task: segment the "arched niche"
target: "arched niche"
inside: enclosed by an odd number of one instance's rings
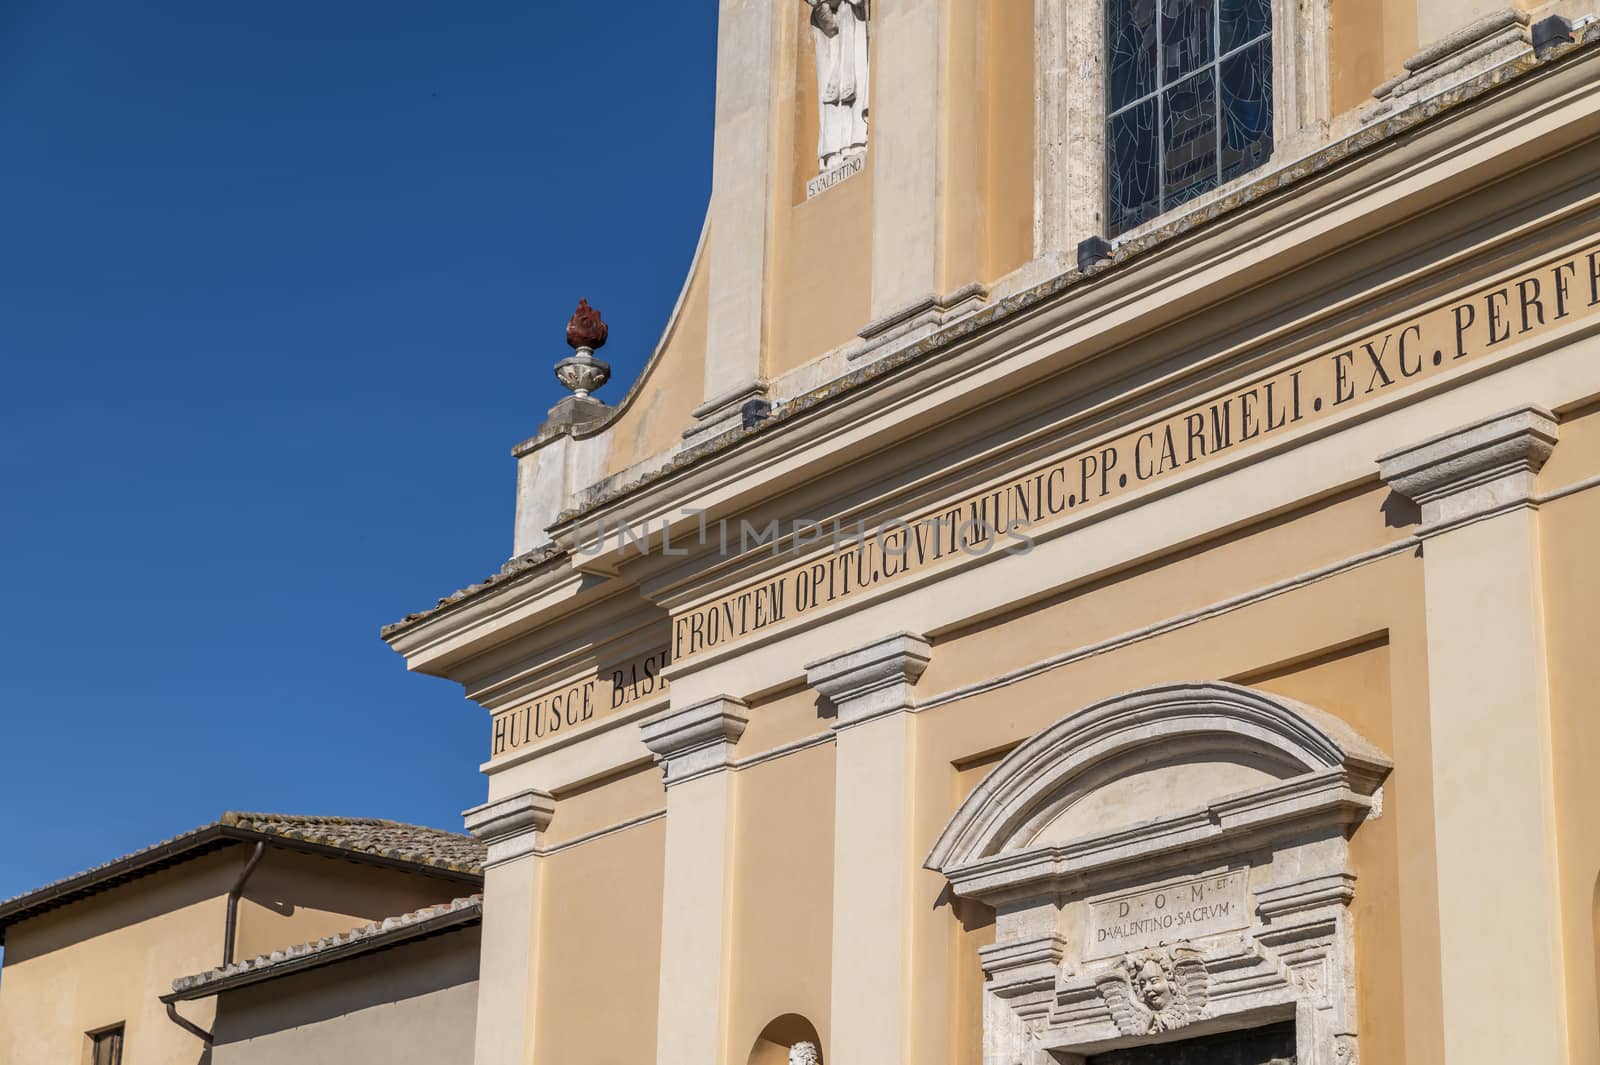
[[[821,1047],[822,1043],[815,1026],[806,1018],[797,1014],[785,1014],[768,1023],[756,1040],[747,1059],[748,1065],[789,1065],[791,1048],[801,1043],[809,1043],[818,1049],[818,1065],[822,1065]]]
[[[1348,835],[1381,810],[1381,785],[1392,765],[1386,755],[1335,716],[1298,702],[1225,683],[1187,683],[1143,689],[1071,713],[1009,754],[962,804],[934,845],[925,865],[947,877],[954,894],[993,906],[997,941],[984,949],[986,1065],[1072,1062],[1128,1047],[1195,1039],[1291,1022],[1298,1065],[1352,1065],[1356,1051],[1353,937],[1348,907],[1356,887],[1347,852]]]

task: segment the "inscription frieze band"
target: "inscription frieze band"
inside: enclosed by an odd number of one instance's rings
[[[505,756],[593,721],[607,717],[628,707],[668,693],[668,682],[661,672],[670,661],[669,648],[662,648],[580,677],[494,716],[491,722],[491,759]]]
[[[1346,345],[1319,351],[1283,368],[1199,402],[1182,411],[1071,452],[950,505],[903,520],[890,521],[813,559],[794,563],[720,599],[680,611],[672,619],[672,655],[681,661],[966,554],[1027,553],[1037,532],[1085,510],[1237,449],[1256,446],[1269,436],[1349,410],[1494,353],[1516,339],[1554,325],[1594,317],[1600,307],[1600,248],[1577,253],[1482,288],[1466,299],[1439,306]]]

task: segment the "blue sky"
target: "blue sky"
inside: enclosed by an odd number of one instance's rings
[[[507,449],[530,434],[561,393],[552,375],[566,319],[581,295],[607,316],[615,376],[600,398],[618,400],[655,344],[694,248],[709,190],[716,5],[610,0],[562,6],[518,0],[220,3],[192,0],[7,0],[0,11],[0,588],[0,897],[6,897],[214,819],[224,809],[378,815],[459,829],[459,810],[482,800],[488,718],[448,682],[410,675],[377,636],[380,626],[494,570],[509,555],[515,471]]]

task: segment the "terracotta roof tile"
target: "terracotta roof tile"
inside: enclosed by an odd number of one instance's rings
[[[368,924],[348,932],[285,948],[201,973],[174,979],[172,998],[198,998],[214,994],[231,986],[237,986],[375,951],[435,932],[481,920],[482,894],[477,894]]]
[[[268,814],[229,811],[222,816],[220,823],[249,831],[338,848],[343,850],[459,872],[481,873],[485,850],[484,844],[468,835],[383,819]]]
[[[421,872],[434,871],[457,878],[481,878],[485,844],[467,835],[384,819],[254,813],[228,811],[219,820],[0,902],[0,944],[7,925],[115,886],[126,881],[235,842],[266,839],[342,852],[356,860],[363,858],[414,866]]]

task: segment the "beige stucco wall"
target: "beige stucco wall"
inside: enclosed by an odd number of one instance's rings
[[[959,561],[853,591],[802,616],[679,656],[672,668],[671,710],[718,704],[749,723],[723,753],[711,717],[687,779],[664,793],[630,722],[521,762],[516,779],[555,781],[555,821],[543,840],[536,1062],[571,1060],[586,1030],[614,1030],[626,1057],[775,1061],[774,1018],[802,1015],[825,1042],[872,1049],[863,1060],[980,1065],[983,1027],[978,949],[995,938],[994,914],[954,900],[943,875],[912,868],[1005,751],[1096,700],[1166,682],[1226,680],[1307,702],[1341,719],[1394,760],[1375,816],[1352,829],[1349,854],[1360,1054],[1367,1062],[1453,1065],[1482,1059],[1445,1018],[1493,1025],[1490,996],[1534,998],[1525,988],[1463,977],[1494,965],[1465,929],[1478,903],[1510,910],[1519,877],[1558,885],[1565,1006],[1538,1035],[1545,1049],[1565,1038],[1574,1062],[1596,1057],[1600,846],[1593,767],[1600,745],[1587,694],[1595,690],[1593,529],[1600,518],[1600,426],[1592,299],[1573,297],[1600,269],[1533,278],[1592,230],[1593,144],[1552,153],[1543,175],[1492,171],[1521,122],[1488,123],[1499,96],[1384,146],[1367,172],[1359,161],[1141,254],[970,343],[958,335],[926,361],[815,408],[629,500],[643,509],[710,500],[733,514],[916,516],[1100,443],[1116,442],[1208,399],[1243,395],[1273,374],[1322,374],[1341,382],[1273,442],[1243,439],[1150,483],[1062,517],[1027,559]],[[1561,441],[1539,484],[1559,497],[1463,529],[1420,529],[1420,510],[1379,480],[1378,456],[1516,403],[1547,403],[1563,415]],[[852,269],[888,168],[856,176],[809,205],[792,200],[809,158],[804,99],[780,105],[790,115],[777,208],[772,344],[791,344],[804,302],[786,276],[828,286]],[[865,722],[840,721],[817,696],[813,665],[905,629],[927,636],[932,658],[907,705]],[[1352,109],[1418,45],[1418,4],[1334,0],[1334,111]],[[759,586],[794,562],[751,557],[592,564],[591,578],[637,584],[679,620]],[[983,117],[1001,91],[995,26],[1025,23],[1028,5],[998,0],[952,11],[949,73],[979,87],[939,127],[999,141],[999,124]],[[1528,741],[1545,724],[1538,699],[1492,701],[1461,680],[1500,648],[1528,694],[1549,679],[1552,818],[1541,819],[1540,760],[1498,801],[1485,734]],[[1451,303],[1493,308],[1536,280],[1574,303],[1468,353]],[[953,279],[1021,252],[1021,224],[1012,217],[1006,252],[941,200],[938,277]],[[1526,597],[1504,553],[1494,610],[1472,610],[1474,544],[1520,542],[1539,545],[1547,586]],[[1484,867],[1495,890],[1475,893],[1473,831],[1539,840],[1555,825],[1550,866]],[[966,159],[939,157],[941,182],[993,203],[1002,167],[983,149]],[[859,319],[854,283],[839,316],[807,318],[816,335],[765,368],[791,368]],[[1581,97],[1575,59],[1529,80]],[[904,927],[883,919],[905,868]],[[906,835],[865,839],[901,815]],[[806,210],[839,214],[799,233]],[[1422,213],[1420,185],[1449,210]],[[520,607],[511,592],[476,615]],[[1476,632],[1478,659],[1451,648]],[[1544,136],[1563,129],[1550,103]]]
[[[870,149],[864,170],[816,198],[806,199],[806,182],[817,174],[817,132],[818,114],[814,43],[805,5],[789,7],[780,27],[778,78],[786,90],[775,113],[774,152],[783,165],[774,168],[773,224],[766,290],[771,311],[762,366],[768,379],[787,373],[850,341],[871,318],[871,297],[873,161]]]
[[[661,935],[664,822],[658,819],[557,852],[541,860],[542,893],[545,900],[537,935],[538,967],[534,1061],[576,1062],[594,1059],[596,1033],[604,1033],[608,1056],[616,1061],[646,1062],[655,1060],[658,980]]]
[[[1033,254],[1034,15],[1031,0],[974,0],[944,7],[942,91],[948,103],[938,135],[926,147],[941,158],[936,277],[940,295],[973,282],[991,283],[1025,264]],[[779,70],[790,88],[776,114],[777,156],[788,165],[778,167],[774,195],[774,239],[768,287],[772,316],[763,371],[774,379],[855,340],[857,333],[873,319],[873,258],[893,250],[873,247],[874,161],[870,147],[865,170],[808,202],[805,183],[817,174],[816,141],[817,115],[814,47],[804,5],[794,5],[779,50],[786,61]]]
[[[1334,116],[1343,115],[1373,104],[1371,93],[1379,84],[1401,72],[1402,62],[1418,49],[1416,0],[1331,0],[1329,7],[1329,67],[1331,106]]]
[[[610,438],[604,471],[608,476],[667,450],[680,441],[682,431],[693,422],[691,412],[701,401],[704,385],[706,352],[708,259],[702,254],[693,265],[676,319],[669,324],[667,335],[662,339],[660,351],[639,381],[629,383],[629,391],[606,430]]]
[[[169,1021],[157,996],[169,990],[173,977],[203,971],[220,963],[227,893],[248,850],[235,846],[151,875],[69,906],[14,925],[7,930],[0,994],[0,1062],[6,1065],[81,1064],[90,1031],[125,1023],[124,1061],[129,1065],[187,1065],[201,1061],[201,1042]],[[181,1006],[184,1015],[205,1028],[212,1021],[213,1003],[200,1002]]]
[[[173,978],[210,970],[222,962],[227,895],[253,851],[250,845],[236,843],[12,926],[7,931],[0,995],[0,1065],[61,1061],[77,1065],[89,1032],[120,1023],[126,1024],[125,1061],[130,1065],[166,1065],[200,1059],[201,1043],[169,1020],[157,997],[170,991]],[[239,906],[235,959],[248,958],[475,892],[473,884],[270,847],[248,882]],[[179,1013],[206,1029],[212,1023],[213,1000],[179,1003]]]
[[[787,1013],[804,1017],[828,1046],[833,881],[834,753],[831,747],[814,747],[799,754],[750,767],[736,774],[738,821],[734,839],[734,879],[727,1061],[736,1065],[745,1059],[767,1025]]]
[[[1551,748],[1555,763],[1557,821],[1560,846],[1560,891],[1564,934],[1570,1046],[1573,1062],[1600,1060],[1600,897],[1600,782],[1594,767],[1600,763],[1600,720],[1595,713],[1594,694],[1600,687],[1600,663],[1594,654],[1593,635],[1600,626],[1600,569],[1595,562],[1595,530],[1600,527],[1600,491],[1588,491],[1544,504],[1540,511],[1546,580],[1547,642],[1550,665]],[[1600,412],[1591,407],[1563,423],[1562,441],[1540,481],[1551,490],[1600,473]]]
[[[1400,768],[1387,783],[1384,815],[1355,834],[1350,859],[1361,883],[1355,906],[1364,1060],[1425,1062],[1438,1037],[1436,1006],[1430,1000],[1432,946],[1432,815],[1426,768],[1425,676],[1421,656],[1420,565],[1402,555],[1219,617],[1072,662],[1038,676],[924,712],[918,747],[923,794],[918,846],[924,853],[955,808],[1004,752],[1072,710],[1125,690],[1178,680],[1224,678],[1309,702],[1340,716],[1393,755]],[[1188,611],[1393,539],[1381,506],[1387,489],[1371,488],[1245,530],[1055,601],[1042,603],[938,643],[918,692],[936,693]],[[977,1064],[979,1047],[972,1036],[944,1038],[942,1025],[965,1016],[979,1028],[975,948],[987,941],[987,920],[952,906],[939,875],[925,872],[919,891],[927,904],[914,911],[925,948],[949,960],[921,974],[923,1024],[929,1026],[926,1060]]]
[[[222,994],[217,1005],[211,1065],[345,1065],[352,1062],[382,1062],[397,1065],[472,1065],[480,936],[477,925],[346,961]]]
[[[1437,1009],[1430,992],[1432,878],[1419,560],[1402,553],[1281,596],[919,714],[913,852],[924,853],[957,805],[1004,751],[1078,706],[1125,689],[1171,680],[1218,676],[1312,703],[1344,718],[1403,765],[1386,786],[1385,813],[1356,836],[1351,859],[1362,886],[1355,906],[1365,1053],[1374,1061],[1425,1061],[1437,1035]],[[814,691],[802,685],[750,700],[748,724],[736,748],[733,878],[725,1054],[742,1061],[767,1025],[783,1014],[803,1015],[828,1041],[834,785],[832,743],[761,761],[761,756],[826,732],[832,717]],[[639,1055],[652,1049],[654,929],[658,928],[660,821],[593,838],[593,833],[658,811],[665,806],[658,768],[643,766],[561,793],[546,844],[546,911],[538,948],[541,976],[538,1060],[563,1060],[579,1046],[583,1025],[622,1026],[618,993],[630,999],[633,1019],[616,1031]],[[1388,490],[1374,482],[1245,527],[1091,586],[1044,600],[940,638],[918,692],[935,694],[1245,592],[1394,541],[1405,525],[1386,505]],[[941,877],[922,870],[914,883],[912,1000],[917,1061],[977,1064],[981,1058],[981,973],[975,951],[993,938],[992,915],[982,906],[951,901]],[[637,981],[619,979],[614,970],[624,954],[642,970]],[[602,904],[591,890],[597,882],[609,885]]]
[[[473,894],[478,888],[472,883],[270,847],[247,882],[238,910],[235,960],[248,959],[287,945],[309,942],[374,921]]]

